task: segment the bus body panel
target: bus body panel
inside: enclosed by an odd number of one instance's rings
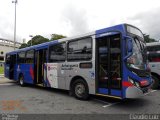
[[[93,68],[90,69],[86,68],[88,69],[83,69],[79,68],[79,64],[82,63],[86,63],[84,62],[68,62],[66,63],[47,63],[47,74],[46,83],[48,82],[50,83],[48,83],[50,87],[56,88],[69,90],[70,88],[71,81],[74,77],[78,76],[82,78],[87,82],[89,89],[89,93],[91,94],[95,94],[95,82],[94,77],[95,73]],[[79,73],[78,75],[76,74]]]
[[[24,82],[27,83],[33,84],[34,83],[33,79],[34,81],[34,68],[33,70],[34,65],[32,64],[19,64],[18,67],[18,73],[17,71],[18,75],[19,78],[20,74],[22,74],[24,78]]]
[[[146,44],[147,50],[148,59],[149,65],[149,69],[150,67],[151,73],[152,75],[154,80],[155,80],[153,84],[153,87],[151,88],[155,89],[159,88],[160,84],[160,42],[150,42],[152,43],[148,43]]]
[[[135,98],[139,97],[144,96],[143,91],[142,91],[136,87],[134,86],[130,86],[132,87],[127,87],[126,90],[125,94],[126,92],[125,97],[126,98]]]
[[[151,70],[151,72],[156,74],[160,76],[160,42],[153,42],[145,44],[147,45],[147,52],[148,50],[147,55],[148,53],[149,66]]]
[[[55,88],[65,89],[65,77],[64,72],[59,72],[57,71],[61,71],[61,64],[57,63],[48,63],[46,64],[47,66],[47,78],[46,79],[48,80],[50,87]]]
[[[149,64],[151,71],[152,72],[158,74],[160,77],[160,63],[158,62],[150,62]],[[160,79],[160,78],[159,77],[159,79]]]
[[[76,77],[79,77],[85,80],[88,86],[89,92],[91,94],[95,94],[95,72],[93,62],[91,62],[91,63],[93,67],[91,68],[79,68],[80,64],[86,63],[84,62],[73,62],[75,63],[70,62],[69,63],[64,65],[63,69],[68,69],[68,67],[65,67],[65,65],[70,66],[74,66],[76,67],[71,67],[71,70],[65,70],[66,76],[66,88],[68,88],[69,90],[71,81],[72,80]],[[78,75],[76,74],[79,73]]]

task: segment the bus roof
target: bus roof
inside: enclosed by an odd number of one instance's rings
[[[36,45],[35,45],[28,47],[20,49],[7,53],[5,54],[16,54],[16,53],[28,50],[35,49],[35,50],[47,48],[49,46],[47,45],[54,44],[65,41],[76,39],[89,36],[96,34],[100,34],[108,31],[119,30],[122,32],[124,30],[125,30],[124,26],[126,25],[130,25],[125,23],[124,23],[122,24],[121,24],[105,28],[94,31],[89,33],[76,36],[65,38],[60,39],[52,41],[51,41],[44,43]]]
[[[7,54],[13,54],[24,51],[33,49],[38,50],[39,49],[43,49],[48,47],[48,45],[52,45],[57,43],[66,41],[80,38],[90,36],[96,34],[93,32],[91,33],[89,33],[85,34],[72,37],[64,38],[56,40],[43,43],[36,45],[35,45],[28,47],[20,49],[10,52],[6,53]]]

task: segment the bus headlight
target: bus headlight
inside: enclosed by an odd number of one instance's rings
[[[133,85],[134,83],[134,81],[133,80],[129,78],[129,80]]]
[[[135,82],[135,85],[138,87],[140,87],[140,84],[137,82]]]
[[[135,86],[139,88],[140,88],[140,83],[135,81],[130,78],[129,77],[129,81]]]

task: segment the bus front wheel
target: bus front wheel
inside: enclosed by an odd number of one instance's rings
[[[19,79],[19,83],[23,88],[24,84],[25,86],[24,79],[23,75],[20,75]]]
[[[89,92],[88,88],[87,83],[81,79],[79,79],[75,81],[72,86],[73,90],[72,88],[73,92],[72,90],[74,96],[78,99],[85,100],[87,100],[89,98],[89,94],[88,90]]]
[[[156,77],[152,75],[153,83],[151,87],[153,89],[158,89],[159,85],[159,79]]]

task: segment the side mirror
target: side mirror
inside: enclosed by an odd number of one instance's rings
[[[131,37],[127,36],[125,36],[126,40],[126,49],[128,53],[124,58],[125,61],[127,61],[127,60],[132,54],[133,49],[133,45],[132,41],[133,39]]]
[[[127,44],[126,48],[127,46],[127,51],[130,53],[132,53],[133,44],[132,43],[132,39],[128,39],[127,42],[126,46]]]

